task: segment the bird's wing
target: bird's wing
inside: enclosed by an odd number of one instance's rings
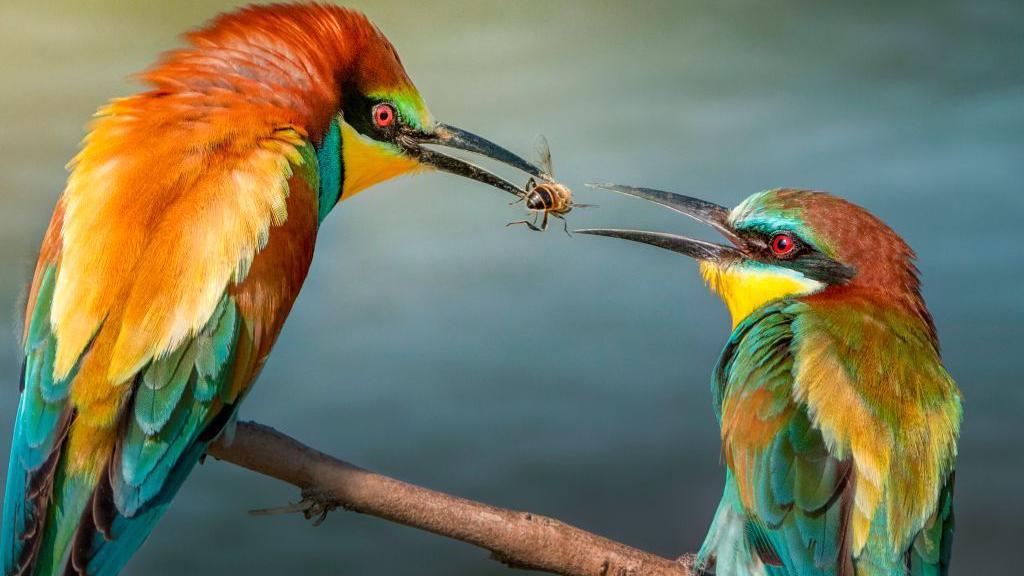
[[[959,394],[939,360],[932,333],[924,322],[913,323],[900,312],[863,302],[781,302],[740,325],[726,349],[716,374],[724,453],[735,481],[737,495],[749,516],[747,540],[772,574],[852,574],[854,562],[859,574],[887,573],[919,558],[919,566],[947,566],[951,526],[951,475],[960,415]]]
[[[954,472],[945,483],[934,512],[915,539],[909,552],[907,561],[910,573],[914,576],[945,576],[949,573],[954,529],[953,494],[955,474]]]
[[[837,458],[828,451],[820,430],[813,425],[806,406],[793,400],[792,315],[780,304],[746,320],[733,334],[715,374],[716,402],[721,421],[724,456],[730,471],[731,490],[727,487],[726,495],[733,494],[731,509],[744,511],[743,547],[759,559],[765,573],[782,575],[853,574],[849,556],[845,549],[847,527],[851,504],[851,466],[848,460]]]
[[[869,297],[837,298],[823,295],[792,306],[798,315],[793,324],[795,338],[794,398],[806,405],[832,451],[854,461],[855,505],[850,518],[851,548],[860,572],[871,574],[874,566],[879,573],[908,562],[908,551],[925,527],[951,522],[951,513],[943,517],[940,510],[949,504],[961,414],[960,392],[941,362],[936,338],[926,311],[879,302]],[[922,543],[940,542],[949,536],[940,529],[940,539],[925,533]]]
[[[146,96],[115,102],[94,129],[76,163],[45,240],[29,301],[25,343],[26,365],[8,475],[1,550],[6,575],[34,566],[37,574],[60,573],[64,565],[83,574],[115,574],[140,545],[210,441],[226,423],[264,361],[308,270],[317,226],[317,182],[315,152],[298,131],[279,125],[263,125],[247,116],[231,126],[205,125],[198,118],[164,117],[145,109]]]
[[[0,544],[4,574],[17,574],[28,559],[37,556],[47,511],[51,500],[49,496],[72,414],[68,401],[70,383],[65,379],[53,379],[52,370],[55,346],[49,318],[60,245],[59,231],[63,221],[64,207],[61,200],[57,205],[47,234],[44,240],[29,297],[23,340],[25,356],[19,383],[21,392],[9,460]]]

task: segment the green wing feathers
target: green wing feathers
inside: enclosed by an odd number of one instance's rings
[[[954,529],[953,494],[956,474],[952,474],[947,481],[940,495],[935,512],[915,539],[912,547],[909,551],[907,560],[910,576],[946,576],[949,570]]]
[[[723,452],[728,468],[726,491],[699,559],[704,567],[731,566],[727,574],[809,575],[900,575],[941,576],[948,572],[953,525],[951,465],[943,461],[956,452],[942,438],[955,438],[959,412],[959,397],[942,368],[928,338],[915,336],[907,326],[888,327],[862,310],[855,310],[859,336],[843,338],[842,317],[826,316],[800,302],[781,301],[757,312],[738,326],[724,350],[713,380],[715,405],[722,429]],[[885,353],[892,358],[914,357],[927,365],[891,367],[863,361],[885,356],[881,353],[853,355],[859,346],[885,346],[885,337],[893,338]],[[911,439],[933,439],[924,457],[937,459],[929,465],[907,461],[901,447],[887,443],[905,436]],[[855,511],[866,502],[870,505],[863,543],[857,547]],[[910,394],[886,396],[886,385],[905,386],[926,394],[918,401]],[[913,499],[928,496],[928,485],[942,485],[924,504]],[[940,427],[938,433],[912,427],[914,422]],[[909,503],[903,517],[893,505],[896,501]],[[815,381],[799,380],[812,367]],[[861,475],[880,470],[875,478]],[[818,339],[810,349],[811,333]],[[918,521],[917,510],[927,510]]]
[[[31,312],[24,349],[25,362],[21,383],[22,390],[15,424],[6,486],[0,551],[5,574],[14,574],[38,555],[42,542],[41,537],[52,501],[51,495],[55,474],[60,458],[60,448],[71,420],[71,413],[67,405],[71,376],[62,382],[53,380],[54,351],[56,346],[49,320],[49,315],[56,275],[55,266],[51,265],[43,271],[34,308]]]
[[[234,359],[240,345],[251,343],[251,338],[240,337],[246,328],[234,300],[225,294],[203,330],[168,354],[154,360],[136,376],[133,397],[125,409],[114,451],[97,479],[67,472],[67,455],[61,450],[74,415],[68,397],[75,374],[60,382],[52,381],[55,341],[49,322],[55,272],[52,266],[44,272],[26,338],[26,364],[6,488],[2,542],[4,574],[56,574],[65,572],[95,575],[116,574],[143,541],[209,443],[233,415],[238,399],[233,391]]]
[[[850,464],[830,454],[819,431],[812,424],[806,409],[793,400],[793,358],[788,348],[793,338],[791,327],[792,317],[784,307],[769,309],[738,327],[725,352],[716,375],[716,403],[723,429],[723,448],[730,471],[727,481],[735,485],[725,493],[735,500],[731,508],[743,510],[744,549],[752,556],[745,564],[760,567],[739,573],[764,573],[774,575],[828,575],[851,574],[845,542],[849,508]],[[719,554],[736,552],[719,548]]]
[[[153,362],[142,374],[136,389],[132,415],[112,461],[111,476],[114,498],[118,510],[130,516],[134,514],[160,492],[168,476],[183,454],[224,405],[232,405],[234,398],[219,396],[220,391],[228,391],[227,382],[231,375],[229,361],[234,350],[239,326],[236,307],[232,301],[224,296],[210,321],[200,334],[174,352]]]
[[[73,566],[83,574],[116,574],[146,537],[210,442],[233,415],[237,398],[231,397],[232,364],[242,326],[235,303],[225,295],[208,323],[199,334],[173,352],[152,362],[138,377],[130,413],[107,468],[79,525],[71,555]]]

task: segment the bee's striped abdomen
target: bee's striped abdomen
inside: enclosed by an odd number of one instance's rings
[[[531,192],[527,200],[527,207],[532,210],[551,210],[555,205],[557,200],[553,191],[549,188],[545,186],[536,186]]]

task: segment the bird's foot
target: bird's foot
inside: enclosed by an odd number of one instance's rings
[[[705,566],[701,565],[696,554],[688,553],[676,558],[675,561],[685,567],[692,574],[699,575],[710,574],[704,571]]]
[[[314,488],[308,488],[302,490],[302,499],[298,502],[279,507],[253,510],[248,513],[257,516],[264,516],[295,513],[302,513],[307,520],[313,519],[313,526],[319,526],[327,517],[330,512],[338,508],[339,504],[321,491]]]

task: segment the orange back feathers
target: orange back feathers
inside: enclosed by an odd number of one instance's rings
[[[74,162],[64,197],[63,240],[52,314],[58,346],[55,372],[59,377],[68,374],[105,321],[120,320],[107,374],[110,383],[121,383],[151,359],[170,350],[202,328],[229,283],[243,279],[254,255],[266,242],[269,229],[286,221],[287,178],[304,160],[301,152],[306,143],[319,141],[338,106],[342,89],[338,79],[361,83],[357,70],[366,70],[378,82],[411,86],[390,43],[362,14],[337,7],[274,5],[247,9],[219,17],[207,27],[185,36],[192,46],[168,53],[156,67],[140,76],[153,90],[114,101],[102,111]]]

